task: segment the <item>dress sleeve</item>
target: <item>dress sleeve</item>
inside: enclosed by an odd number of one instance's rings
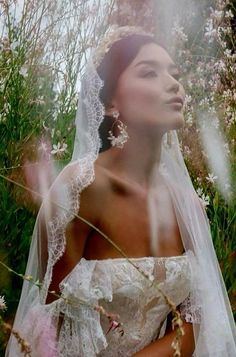
[[[195,304],[192,300],[194,300],[191,298],[191,294],[190,292],[186,299],[179,305],[179,309],[181,317],[184,321],[191,323],[200,324],[201,320],[201,312],[200,307]]]

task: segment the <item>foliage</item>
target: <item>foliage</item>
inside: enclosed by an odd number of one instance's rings
[[[236,247],[235,192],[236,164],[235,135],[236,131],[235,64],[235,24],[236,10],[231,1],[213,0],[200,0],[197,7],[194,1],[179,0],[177,10],[172,1],[159,1],[149,0],[128,2],[124,0],[103,2],[98,0],[88,1],[68,1],[58,2],[47,0],[36,1],[0,1],[0,9],[2,22],[0,40],[0,174],[26,186],[24,164],[31,165],[33,169],[37,167],[37,160],[41,150],[55,159],[57,172],[70,159],[74,134],[74,120],[77,104],[79,80],[91,48],[97,43],[109,24],[117,23],[121,25],[137,24],[155,32],[161,43],[168,47],[181,69],[183,83],[186,90],[186,124],[181,134],[182,149],[196,189],[203,203],[207,208],[215,247],[234,311],[236,311]],[[34,222],[38,207],[37,202],[33,203],[30,195],[22,189],[0,178],[0,208],[1,212],[0,229],[0,259],[19,272],[24,272]],[[212,171],[207,151],[202,145],[202,124],[198,118],[207,114],[208,122],[222,134],[222,151],[231,168],[231,173],[224,187],[214,186],[219,180],[219,175]],[[0,268],[0,295],[4,295],[8,306],[5,316],[8,321],[12,320],[19,297],[22,281]]]
[[[99,39],[106,29],[107,20],[113,7],[113,2],[87,1],[79,1],[56,2],[48,0],[37,1],[0,1],[1,18],[0,31],[0,168],[0,174],[27,187],[26,170],[38,171],[42,168],[38,160],[46,151],[55,162],[56,171],[60,170],[70,157],[74,133],[74,122],[79,88],[78,81],[83,71],[87,56],[91,48]],[[24,273],[35,218],[38,208],[38,201],[32,201],[31,194],[19,187],[6,181],[1,176],[0,181],[0,208],[1,212],[0,229],[0,259],[18,272]],[[12,321],[19,298],[22,282],[19,278],[11,275],[1,267],[0,274],[0,291],[5,297],[8,306],[5,317],[8,321]],[[89,20],[94,17],[94,21]]]

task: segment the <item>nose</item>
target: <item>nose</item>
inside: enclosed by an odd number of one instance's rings
[[[171,76],[169,76],[169,79],[167,83],[167,91],[170,92],[178,93],[179,89],[180,89],[180,85],[178,81],[178,80]]]

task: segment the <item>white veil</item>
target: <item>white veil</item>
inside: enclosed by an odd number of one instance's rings
[[[125,27],[117,30],[115,36],[109,36],[99,50],[93,53],[83,76],[76,120],[76,136],[73,154],[71,162],[61,173],[52,186],[48,195],[44,200],[35,225],[26,272],[29,279],[24,281],[22,292],[15,320],[14,327],[33,348],[37,343],[37,353],[32,352],[32,356],[54,356],[63,355],[63,349],[62,345],[66,340],[66,330],[70,335],[68,350],[73,351],[72,345],[76,346],[79,356],[92,356],[106,346],[105,337],[102,333],[96,313],[93,309],[81,306],[79,312],[73,309],[65,299],[59,298],[49,304],[45,304],[52,277],[52,271],[55,264],[64,253],[66,241],[65,235],[66,225],[79,213],[80,192],[93,182],[95,178],[94,163],[98,157],[101,144],[98,129],[104,118],[104,109],[99,97],[103,82],[99,77],[96,68],[98,58],[106,52],[107,44],[113,44],[115,39],[121,38],[133,33],[144,33],[139,29]],[[191,268],[194,277],[191,292],[187,302],[188,321],[193,321],[196,348],[194,353],[194,357],[231,357],[236,356],[236,334],[234,321],[229,301],[213,246],[207,216],[194,189],[182,156],[176,131],[172,131],[168,134],[171,140],[167,140],[166,133],[163,139],[160,164],[153,173],[150,201],[151,208],[155,211],[155,191],[157,183],[156,176],[158,172],[162,174],[170,192],[185,251],[192,251]],[[91,346],[89,340],[81,341],[77,331],[65,327],[60,335],[60,344],[58,348],[55,326],[59,326],[61,313],[66,316],[65,325],[69,326],[71,318],[75,311],[87,321],[86,327],[92,336]],[[6,356],[13,357],[21,356],[20,347],[14,336],[10,337],[7,349]],[[81,292],[81,299],[95,303],[94,296],[84,296]],[[41,237],[46,233],[41,230],[47,230],[47,243]],[[41,226],[42,211],[46,224]],[[44,336],[43,346],[39,339]],[[76,356],[71,352],[68,356]],[[35,285],[30,280],[37,282]]]

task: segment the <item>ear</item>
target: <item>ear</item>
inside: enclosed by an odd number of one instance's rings
[[[105,115],[108,116],[112,117],[114,112],[117,112],[118,111],[116,107],[114,106],[116,105],[110,104],[105,108]]]

